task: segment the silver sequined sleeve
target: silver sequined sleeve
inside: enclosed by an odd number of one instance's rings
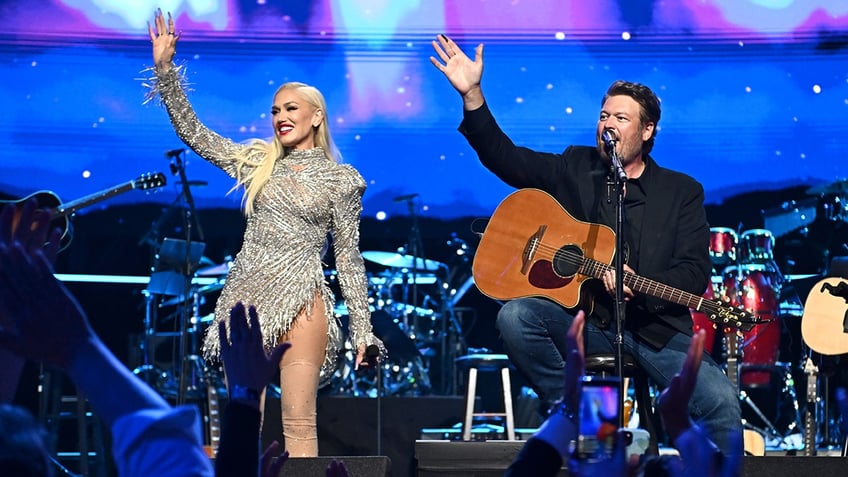
[[[153,95],[158,95],[168,112],[172,124],[176,133],[182,141],[201,157],[221,168],[232,177],[236,177],[236,168],[235,163],[232,159],[239,149],[247,147],[236,143],[230,139],[222,136],[207,128],[197,117],[187,98],[183,84],[183,66],[172,65],[166,72],[154,68],[155,78],[151,86]]]
[[[341,288],[350,316],[350,339],[354,347],[376,344],[381,348],[381,353],[385,354],[384,345],[373,334],[367,292],[367,281],[364,264],[359,248],[359,228],[362,209],[362,196],[366,187],[365,181],[353,167],[347,165],[342,166],[349,171],[350,186],[345,188],[348,192],[333,203],[334,245],[337,271]]]

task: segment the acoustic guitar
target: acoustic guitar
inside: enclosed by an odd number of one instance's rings
[[[615,237],[612,229],[604,225],[579,221],[572,216],[550,195],[538,189],[521,189],[511,194],[501,202],[491,217],[482,236],[472,266],[475,283],[483,294],[496,299],[505,300],[533,296],[546,297],[567,308],[579,307],[590,313],[593,305],[592,291],[587,284],[589,280],[601,278],[605,272],[615,269],[611,266],[615,251]],[[711,300],[626,271],[623,282],[635,292],[658,298],[702,312],[709,320],[719,325],[749,331],[758,321],[751,313],[740,307],[734,307],[717,299]]]
[[[848,353],[848,279],[831,277],[823,279],[816,283],[809,292],[804,307],[801,323],[802,338],[810,349],[824,355],[838,355]]]
[[[17,205],[19,211],[23,204],[32,198],[36,199],[38,209],[47,211],[51,216],[51,225],[62,229],[62,236],[59,250],[64,250],[69,245],[72,238],[71,227],[69,217],[78,210],[117,195],[134,189],[149,190],[164,186],[166,182],[166,177],[162,172],[142,174],[135,179],[95,193],[86,196],[70,202],[64,203],[53,191],[38,191],[20,199],[9,201],[0,201],[0,207],[4,204],[13,203]],[[17,213],[13,220],[13,228],[17,227],[21,215]]]

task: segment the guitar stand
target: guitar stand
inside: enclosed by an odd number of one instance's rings
[[[765,429],[760,429],[746,422],[744,424],[765,435],[777,436],[782,439],[787,436],[778,432],[775,425],[770,421],[748,395],[744,390],[740,390],[739,395],[740,401],[746,403],[757,416],[762,420],[765,425]]]

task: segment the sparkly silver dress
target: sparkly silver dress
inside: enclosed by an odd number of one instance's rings
[[[337,319],[333,316],[334,295],[325,282],[321,259],[328,233],[332,233],[338,277],[350,318],[350,342],[355,347],[377,344],[384,353],[384,345],[372,334],[365,268],[359,249],[359,226],[365,182],[353,166],[339,164],[327,158],[322,149],[297,150],[276,161],[272,175],[256,198],[252,215],[248,217],[241,250],[236,256],[216,305],[216,320],[228,320],[230,308],[238,301],[256,306],[267,348],[273,347],[281,335],[288,331],[296,315],[303,310],[311,311],[317,293],[323,303],[329,325],[327,350],[321,372],[326,377],[332,373],[344,340]],[[201,157],[219,167],[232,177],[236,178],[236,162],[232,159],[238,150],[248,147],[212,132],[198,120],[185,94],[179,68],[173,67],[164,73],[156,72],[156,77],[150,86],[165,105],[176,133],[182,141]],[[207,330],[203,345],[204,356],[215,359],[219,354],[218,327],[213,323]],[[256,162],[263,158],[257,153]]]

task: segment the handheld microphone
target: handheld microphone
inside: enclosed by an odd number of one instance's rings
[[[393,199],[394,202],[402,202],[411,200],[419,196],[419,194],[417,193],[411,193],[413,194],[409,194],[398,196],[394,198]]]
[[[170,158],[177,157],[186,151],[186,149],[184,148],[180,148],[178,149],[170,150],[165,152],[165,156],[166,158]]]
[[[375,344],[372,344],[367,346],[364,352],[364,356],[361,365],[368,368],[372,368],[377,366],[378,360],[380,354],[380,350],[379,346]]]

